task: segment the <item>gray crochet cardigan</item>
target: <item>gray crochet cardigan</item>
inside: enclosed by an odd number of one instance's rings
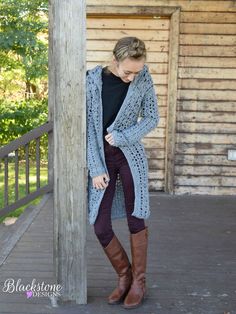
[[[157,126],[159,119],[157,100],[155,93],[151,76],[146,65],[130,84],[126,97],[117,115],[115,120],[106,130],[113,135],[114,141],[114,145],[120,148],[124,154],[130,167],[134,182],[135,194],[135,200],[134,209],[132,215],[139,218],[148,218],[150,213],[149,204],[148,177],[148,165],[146,153],[141,139],[148,133]],[[87,150],[88,180],[88,204],[89,220],[90,224],[94,224],[96,220],[100,204],[106,189],[97,189],[92,187],[92,178],[105,173],[109,176],[105,161],[103,142],[102,100],[101,96],[102,86],[102,66],[98,65],[93,69],[88,71],[86,80],[87,88]],[[121,218],[126,216],[123,186],[118,174],[115,193],[112,206],[112,219],[117,218]]]

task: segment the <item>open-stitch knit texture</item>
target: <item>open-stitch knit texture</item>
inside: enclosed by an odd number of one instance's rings
[[[113,135],[114,141],[114,145],[120,148],[124,154],[130,167],[133,178],[135,191],[135,200],[133,216],[146,219],[150,216],[149,202],[148,179],[148,163],[146,153],[141,139],[148,133],[157,126],[159,119],[157,100],[155,93],[152,79],[146,64],[143,69],[130,84],[126,97],[117,115],[115,120],[106,130]],[[97,189],[92,187],[92,178],[105,173],[109,176],[105,161],[103,141],[102,100],[101,96],[102,88],[102,66],[98,65],[93,69],[88,71],[87,76],[87,160],[89,174],[88,183],[88,202],[89,220],[90,224],[94,224],[97,217],[101,201],[106,189]],[[112,219],[117,218],[121,218],[126,216],[123,186],[118,174],[115,193],[112,206]]]

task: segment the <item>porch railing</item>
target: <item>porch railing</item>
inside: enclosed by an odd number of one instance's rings
[[[4,178],[4,193],[2,190],[4,202],[2,207],[4,208],[0,208],[0,217],[24,205],[33,200],[39,196],[51,191],[53,188],[51,175],[52,173],[51,169],[49,169],[51,166],[51,161],[50,150],[48,150],[48,171],[47,183],[41,186],[40,166],[41,162],[40,157],[40,140],[43,135],[48,134],[48,142],[50,143],[52,135],[53,123],[50,121],[30,131],[19,138],[11,142],[7,145],[0,148],[0,161],[3,166],[4,170],[3,176]],[[36,187],[35,191],[30,192],[30,158],[29,149],[31,141],[35,141],[35,152],[36,176]],[[25,195],[20,197],[19,196],[19,150],[21,147],[24,149],[25,177]],[[9,160],[13,157],[14,163],[14,201],[10,203],[9,190]]]

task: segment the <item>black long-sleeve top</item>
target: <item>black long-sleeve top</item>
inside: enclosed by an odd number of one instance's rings
[[[106,67],[102,69],[102,94],[103,116],[103,135],[107,134],[106,128],[110,126],[113,123],[126,96],[130,83],[126,83],[119,78],[119,77],[115,75],[111,72]]]

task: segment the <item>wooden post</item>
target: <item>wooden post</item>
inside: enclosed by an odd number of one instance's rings
[[[49,6],[50,25],[49,30],[50,35],[49,56],[49,109],[53,118],[54,162],[54,257],[55,275],[57,282],[62,285],[62,301],[74,300],[79,304],[85,304],[87,300],[87,274],[85,253],[86,237],[87,183],[86,152],[86,108],[85,104],[86,50],[86,0],[51,0]]]

